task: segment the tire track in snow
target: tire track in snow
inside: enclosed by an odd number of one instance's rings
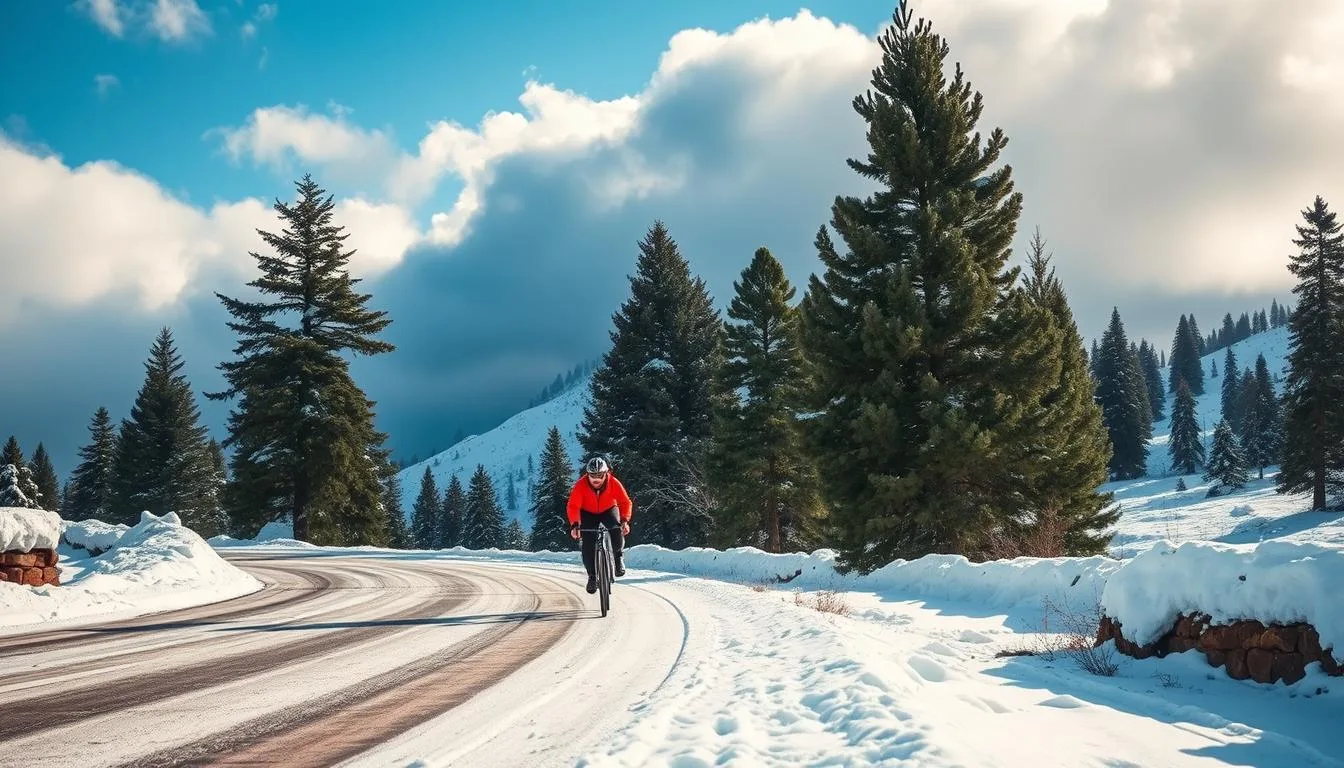
[[[554,646],[580,616],[580,601],[570,593],[535,589],[547,586],[539,579],[509,575],[493,581],[512,583],[515,602],[506,613],[476,617],[492,627],[428,656],[350,686],[319,701],[309,701],[256,719],[219,734],[126,763],[125,768],[151,768],[180,765],[249,765],[326,766],[353,757],[418,724],[446,712],[513,673]],[[474,617],[465,617],[464,623],[472,623]]]
[[[472,585],[465,579],[445,573],[435,573],[451,591],[447,596],[440,592],[434,599],[388,615],[375,615],[371,618],[378,624],[360,633],[335,632],[284,643],[259,653],[254,649],[245,649],[227,656],[203,659],[183,666],[146,672],[112,686],[97,683],[70,691],[40,696],[41,706],[7,708],[6,717],[0,720],[0,745],[7,741],[61,728],[85,719],[117,712],[127,708],[166,700],[183,693],[223,685],[328,654],[350,645],[365,644],[404,629],[397,621],[434,618],[449,612],[473,597]],[[239,628],[260,638],[273,637],[274,625]],[[372,591],[370,605],[381,603]],[[329,595],[332,589],[322,589],[319,594]],[[333,587],[339,588],[339,574]]]

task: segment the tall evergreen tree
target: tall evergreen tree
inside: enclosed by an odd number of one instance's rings
[[[1325,509],[1328,496],[1338,491],[1344,476],[1344,400],[1344,290],[1344,229],[1319,195],[1312,208],[1301,211],[1306,224],[1295,225],[1299,236],[1293,241],[1301,250],[1291,258],[1288,269],[1299,280],[1292,292],[1299,296],[1299,304],[1290,316],[1289,371],[1285,382],[1284,407],[1284,447],[1277,488],[1282,494],[1312,490],[1312,510]]]
[[[90,442],[78,450],[81,461],[71,473],[62,514],[65,519],[73,520],[97,519],[109,523],[114,521],[112,510],[113,480],[115,469],[116,434],[109,412],[105,407],[98,407],[88,428],[91,434]]]
[[[1206,461],[1202,432],[1196,416],[1196,402],[1188,386],[1183,379],[1178,382],[1178,388],[1172,414],[1172,419],[1168,449],[1172,468],[1183,475],[1194,474]]]
[[[1195,359],[1202,358],[1207,352],[1205,337],[1201,333],[1193,313],[1189,316],[1188,323],[1189,330],[1195,344]],[[1202,389],[1197,391],[1193,389],[1193,382],[1192,389],[1197,394],[1202,394]],[[1198,363],[1201,368],[1203,363]]]
[[[1245,460],[1239,443],[1230,425],[1222,419],[1216,427],[1205,479],[1214,483],[1207,496],[1218,496],[1226,489],[1235,490],[1244,487],[1248,479]]]
[[[0,507],[8,506],[12,507],[39,508],[40,493],[32,469],[26,460],[16,437],[11,434],[0,454]]]
[[[436,538],[437,520],[441,504],[436,481],[432,474],[430,467],[426,466],[421,479],[420,489],[412,508],[412,518],[410,530],[412,538],[418,548],[431,549],[439,546]]]
[[[1222,419],[1227,421],[1236,431],[1241,423],[1240,400],[1242,383],[1237,359],[1233,347],[1228,345],[1225,353],[1224,370],[1224,377],[1221,385],[1220,400]]]
[[[494,485],[484,466],[478,465],[468,484],[462,546],[472,549],[502,548],[508,546],[506,526],[504,513],[497,501]]]
[[[374,337],[391,322],[386,313],[365,308],[370,295],[357,293],[346,268],[352,251],[343,250],[344,228],[333,223],[334,202],[307,174],[296,185],[299,199],[292,205],[276,200],[274,207],[286,227],[280,234],[258,231],[276,255],[252,254],[262,274],[249,284],[264,295],[254,302],[216,294],[234,319],[228,325],[241,337],[234,351],[238,359],[220,364],[230,388],[209,396],[216,399],[241,398],[229,417],[229,434],[224,446],[235,448],[227,504],[236,528],[248,536],[267,521],[288,515],[297,539],[322,544],[382,544],[387,524],[377,502],[382,493],[376,456],[382,453],[386,436],[375,430],[373,404],[354,381],[343,353],[371,355],[391,351],[395,347]]]
[[[518,507],[517,491],[515,478],[511,472],[508,477],[506,492],[506,508],[510,511],[516,511]]]
[[[1147,443],[1152,433],[1152,421],[1147,389],[1137,358],[1130,350],[1118,308],[1113,308],[1110,325],[1102,337],[1097,395],[1112,446],[1110,472],[1115,479],[1130,479],[1143,476],[1146,470],[1148,451]]]
[[[1236,334],[1235,341],[1239,342],[1248,338],[1252,335],[1252,330],[1250,320],[1248,314],[1243,311],[1238,320],[1236,326]]]
[[[1175,392],[1178,385],[1177,380],[1183,378],[1195,396],[1204,394],[1204,374],[1200,357],[1196,333],[1190,320],[1186,315],[1181,315],[1173,342],[1170,360],[1171,371],[1168,382],[1168,391]]]
[[[503,548],[518,550],[527,552],[529,539],[518,520],[514,518],[509,520],[505,530]]]
[[[387,546],[398,549],[408,549],[414,547],[414,540],[408,528],[402,503],[402,486],[399,473],[395,465],[389,464],[383,478],[383,492],[381,501],[387,520]]]
[[[879,40],[883,55],[867,92],[852,103],[868,127],[869,155],[848,165],[879,189],[868,198],[836,197],[830,223],[847,245],[842,256],[823,225],[814,241],[825,270],[811,278],[802,305],[805,350],[817,382],[810,405],[818,415],[807,421],[843,569],[867,570],[899,558],[943,551],[982,556],[995,532],[1039,505],[1030,497],[1031,479],[1045,458],[1034,452],[1037,438],[1024,426],[1036,417],[1039,402],[1059,378],[1061,334],[1047,311],[1031,305],[1007,261],[1022,205],[1008,166],[995,167],[1007,138],[996,128],[985,140],[975,131],[983,104],[958,68],[953,78],[943,78],[948,46],[924,18],[915,24],[903,1]]]
[[[60,507],[60,487],[59,480],[49,455],[43,444],[39,442],[34,452],[30,467],[37,495],[36,500],[41,508],[51,511],[58,511]]]
[[[1219,346],[1228,346],[1235,342],[1236,338],[1236,325],[1230,313],[1226,313],[1222,322],[1222,326],[1219,331]]]
[[[467,512],[467,500],[466,493],[458,475],[454,473],[444,493],[438,519],[435,538],[437,548],[449,549],[463,545],[465,519]]]
[[[811,551],[819,545],[823,514],[816,473],[809,457],[804,453],[799,415],[804,406],[805,366],[800,344],[797,311],[791,302],[795,293],[780,264],[766,248],[759,248],[734,285],[735,294],[727,311],[723,363],[718,384],[724,396],[719,398],[709,470],[717,506],[717,539],[721,545],[751,545],[770,552]]]
[[[1097,340],[1093,339],[1091,343],[1091,351],[1088,359],[1089,363],[1089,371],[1095,380],[1099,356],[1099,349]]]
[[[641,524],[629,539],[675,548],[705,544],[712,527],[712,512],[708,508],[704,466],[712,428],[712,388],[720,358],[720,321],[703,279],[692,277],[689,266],[661,221],[657,221],[640,244],[636,274],[630,278],[631,295],[613,317],[612,346],[591,382],[591,404],[585,408],[579,439],[587,455],[605,455],[641,508]]]
[[[123,419],[116,443],[112,514],[117,521],[134,526],[143,510],[159,516],[174,511],[185,525],[207,538],[224,532],[217,473],[207,428],[202,422],[199,407],[187,377],[181,371],[186,366],[178,352],[171,330],[164,326],[157,335],[145,364],[145,377],[127,419]]]
[[[1145,338],[1139,346],[1139,357],[1149,398],[1153,421],[1159,421],[1165,418],[1165,407],[1166,403],[1164,383],[1160,372],[1157,355],[1153,346],[1149,345]]]
[[[541,455],[540,476],[533,487],[530,508],[532,514],[531,537],[528,549],[534,551],[566,551],[572,549],[572,543],[568,535],[566,508],[569,494],[575,481],[572,463],[558,428],[553,426],[549,429],[546,442]]]
[[[1278,461],[1282,440],[1282,425],[1279,404],[1264,356],[1260,353],[1257,357],[1254,378],[1249,382],[1250,388],[1249,407],[1244,415],[1243,443],[1244,453],[1248,466],[1256,469],[1261,480],[1264,475],[1264,468]]]
[[[1104,553],[1112,535],[1107,530],[1118,519],[1120,511],[1111,494],[1097,491],[1107,478],[1111,447],[1101,408],[1095,400],[1096,384],[1087,369],[1082,341],[1062,283],[1057,279],[1038,228],[1030,242],[1025,292],[1032,305],[1048,311],[1060,335],[1059,378],[1039,402],[1034,419],[1026,423],[1027,430],[1036,435],[1037,444],[1026,443],[1028,451],[1046,459],[1033,465],[1027,494],[1032,504],[1027,521],[1013,521],[1017,536],[1027,539],[1053,525],[1063,531],[1060,551],[1053,554],[1079,556]],[[1150,363],[1157,363],[1149,346]],[[1157,390],[1161,396],[1160,378]]]

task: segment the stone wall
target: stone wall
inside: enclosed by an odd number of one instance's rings
[[[1333,676],[1344,676],[1344,669],[1332,654],[1333,648],[1322,649],[1316,629],[1309,624],[1267,625],[1255,620],[1245,620],[1226,625],[1212,625],[1209,616],[1197,613],[1181,616],[1165,634],[1152,643],[1142,647],[1124,637],[1119,622],[1103,616],[1098,630],[1097,645],[1112,639],[1121,653],[1140,659],[1193,650],[1202,652],[1212,667],[1225,667],[1229,676],[1235,679],[1251,679],[1261,683],[1284,682],[1290,684],[1303,679],[1307,665],[1318,661],[1326,673]]]
[[[27,552],[9,551],[0,553],[0,581],[33,586],[40,586],[46,584],[59,585],[59,574],[57,566],[58,555],[56,549],[35,549]]]

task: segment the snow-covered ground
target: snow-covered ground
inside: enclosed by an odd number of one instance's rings
[[[74,522],[56,519],[60,537],[57,546],[61,585],[35,587],[0,583],[0,634],[24,630],[39,622],[46,629],[92,618],[102,619],[125,617],[198,605],[240,596],[262,588],[262,583],[222,559],[200,536],[182,524],[175,514],[156,517],[146,511],[136,526],[114,526],[94,520]]]

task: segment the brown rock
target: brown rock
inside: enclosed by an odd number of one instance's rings
[[[1323,651],[1320,658],[1320,662],[1322,669],[1327,675],[1338,676],[1344,675],[1344,668],[1337,662],[1330,651]]]
[[[1227,674],[1234,679],[1242,680],[1250,678],[1249,670],[1247,666],[1246,651],[1239,649],[1235,649],[1227,652],[1226,663]]]
[[[1175,637],[1188,638],[1197,637],[1197,633],[1194,620],[1189,616],[1181,616],[1176,623],[1174,633]]]
[[[1198,646],[1207,652],[1212,650],[1229,651],[1238,647],[1228,627],[1220,626],[1214,626],[1206,629],[1199,639]]]
[[[1167,649],[1168,653],[1182,653],[1194,649],[1197,643],[1196,639],[1192,637],[1180,636],[1175,636],[1169,639]]]
[[[53,566],[48,566],[43,569],[43,581],[46,583],[55,583],[58,579],[58,569]]]
[[[1274,652],[1261,648],[1252,648],[1246,651],[1246,664],[1250,677],[1258,683],[1271,683],[1275,680],[1273,674]]]
[[[47,567],[57,565],[59,556],[55,549],[43,549],[39,550],[34,550],[34,553],[39,555],[41,561],[37,564]]]
[[[1267,629],[1260,621],[1242,621],[1232,624],[1231,630],[1238,643],[1237,647],[1246,650],[1258,647],[1258,640]]]
[[[1102,615],[1098,628],[1096,640],[1098,645],[1116,637],[1118,633],[1112,619],[1108,616]]]
[[[1308,626],[1299,635],[1298,649],[1303,655],[1306,663],[1311,663],[1320,660],[1322,654],[1322,650],[1319,641],[1319,636],[1314,627]]]
[[[23,577],[22,584],[32,586],[41,586],[43,583],[43,568],[33,567],[35,568],[28,568],[23,571]]]
[[[1281,679],[1287,684],[1295,683],[1305,677],[1305,664],[1301,653],[1291,652],[1275,654],[1273,661],[1271,674],[1274,679]]]
[[[6,580],[12,583],[22,583],[23,577],[23,569],[18,567],[8,566],[0,569],[3,570],[6,575]]]
[[[1282,627],[1270,627],[1260,637],[1260,648],[1286,653],[1297,651],[1301,632],[1296,626],[1284,626]]]
[[[1215,649],[1205,651],[1206,657],[1210,666],[1217,667],[1223,666],[1226,662],[1227,658],[1227,652]]]
[[[0,556],[0,564],[5,566],[30,567],[36,566],[40,564],[40,558],[38,554],[33,552],[7,552]]]

